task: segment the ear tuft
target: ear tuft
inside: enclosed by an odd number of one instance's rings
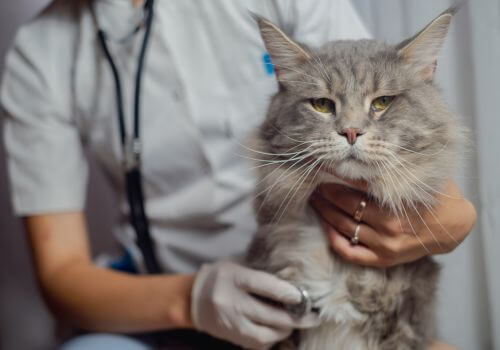
[[[265,18],[255,13],[250,12],[251,15],[257,23],[266,48],[270,55],[279,79],[283,71],[289,69],[293,70],[298,65],[311,58],[310,55],[298,44],[291,39],[279,28],[274,24]]]
[[[452,19],[459,9],[459,6],[453,6],[442,13],[426,26],[423,30],[413,37],[404,41],[398,45],[398,55],[403,59],[405,63],[415,66],[422,74],[425,80],[431,80],[433,79],[439,53],[443,45]]]

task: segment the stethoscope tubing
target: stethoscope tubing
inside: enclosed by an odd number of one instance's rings
[[[161,273],[161,269],[155,254],[154,243],[151,237],[149,221],[146,214],[144,203],[144,197],[142,183],[141,158],[142,146],[140,136],[140,113],[143,69],[154,16],[154,0],[146,0],[144,6],[145,16],[142,24],[145,28],[145,31],[137,62],[137,69],[135,77],[135,82],[133,119],[133,135],[127,135],[124,112],[123,93],[120,73],[107,44],[107,36],[98,23],[95,13],[90,5],[97,28],[97,36],[106,59],[111,69],[115,85],[119,131],[123,154],[126,192],[130,211],[130,221],[136,233],[137,244],[142,253],[146,270],[150,273]]]

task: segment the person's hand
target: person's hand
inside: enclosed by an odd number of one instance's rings
[[[298,304],[301,300],[301,294],[295,286],[268,273],[247,268],[231,262],[220,262],[203,266],[196,276],[192,292],[191,314],[194,326],[198,330],[206,332],[215,337],[226,340],[248,349],[268,349],[277,342],[288,337],[293,329],[314,327],[320,323],[316,314],[311,313],[301,318],[295,318],[283,309],[269,304],[255,297],[256,296],[284,304]]]
[[[325,232],[329,237],[333,250],[348,261],[362,265],[381,267],[392,266],[416,260],[426,255],[445,253],[452,251],[463,241],[474,225],[476,218],[476,213],[472,204],[463,197],[457,185],[451,179],[446,185],[442,194],[437,195],[438,204],[431,211],[424,207],[417,208],[418,212],[413,208],[406,208],[406,214],[396,216],[389,209],[379,206],[366,198],[364,191],[366,185],[361,183],[351,183],[357,190],[334,184],[322,185],[312,199],[312,204],[322,219]],[[359,244],[352,244],[351,239],[354,235],[358,223],[353,217],[362,200],[366,200],[366,206],[362,216],[358,233]]]

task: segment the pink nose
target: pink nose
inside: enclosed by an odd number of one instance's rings
[[[356,128],[345,128],[347,129],[343,129],[341,133],[338,134],[340,134],[345,137],[346,137],[349,144],[354,145],[354,144],[356,141],[358,136],[362,134],[361,133],[360,129]]]

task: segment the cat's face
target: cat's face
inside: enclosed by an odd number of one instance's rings
[[[304,141],[303,149],[315,141],[323,149],[314,156],[323,156],[324,162],[332,165],[340,175],[353,177],[370,176],[373,167],[382,166],[381,162],[394,163],[392,155],[405,156],[404,148],[429,155],[446,143],[449,116],[434,88],[419,75],[412,72],[398,57],[394,48],[370,40],[337,42],[330,44],[313,53],[314,57],[294,67],[294,71],[281,72],[281,91],[274,102],[274,109],[269,118],[277,128],[268,131],[275,134],[270,143],[282,152],[296,145],[298,141]]]
[[[280,90],[273,99],[267,120],[261,129],[261,137],[266,138],[274,154],[280,154],[296,159],[299,166],[308,161],[310,166],[321,167],[324,172],[334,171],[338,175],[353,178],[363,178],[376,183],[379,191],[384,191],[384,187],[398,187],[397,181],[401,181],[400,188],[414,187],[417,180],[431,182],[445,176],[439,169],[445,167],[459,133],[438,91],[432,83],[438,52],[444,40],[452,15],[445,12],[415,37],[396,46],[392,46],[369,40],[331,42],[318,49],[305,48],[287,38],[279,29],[262,18],[258,19],[263,38],[275,64]]]

